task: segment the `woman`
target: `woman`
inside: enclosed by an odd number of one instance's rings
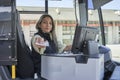
[[[58,51],[60,50],[64,50],[62,49],[66,50],[70,50],[71,48],[71,46],[66,46],[68,47],[63,46],[59,46],[57,40],[55,33],[55,28],[53,19],[50,15],[46,14],[42,15],[36,25],[36,29],[39,31],[33,35],[35,36],[33,36],[31,41],[32,49],[32,55],[35,67],[35,74],[36,72],[39,78],[41,74],[40,72],[41,72],[40,68],[41,70],[41,55],[39,55],[45,53],[48,54],[52,54],[60,52]]]

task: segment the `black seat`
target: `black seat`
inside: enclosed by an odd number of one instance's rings
[[[20,21],[19,14],[17,11],[17,17],[16,21],[17,27],[16,25],[17,37],[17,57],[18,63],[17,61],[16,69],[17,77],[22,78],[33,78],[34,76],[34,66],[31,56],[31,51],[29,47],[28,46],[25,41],[24,36],[21,25],[20,26]]]

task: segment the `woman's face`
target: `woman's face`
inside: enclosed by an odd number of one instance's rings
[[[39,26],[44,33],[49,33],[52,29],[52,21],[50,17],[47,17],[43,18],[43,19],[40,25],[41,26]]]

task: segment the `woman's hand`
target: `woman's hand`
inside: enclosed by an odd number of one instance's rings
[[[43,38],[37,37],[35,40],[35,45],[39,48],[45,48],[46,46],[45,44],[44,46],[45,40]]]
[[[72,47],[72,45],[67,45],[64,49],[63,51],[70,51]]]

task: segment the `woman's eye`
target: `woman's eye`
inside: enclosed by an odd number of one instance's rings
[[[52,25],[52,23],[48,23],[51,25]]]
[[[42,23],[46,23],[48,22],[44,22]]]

